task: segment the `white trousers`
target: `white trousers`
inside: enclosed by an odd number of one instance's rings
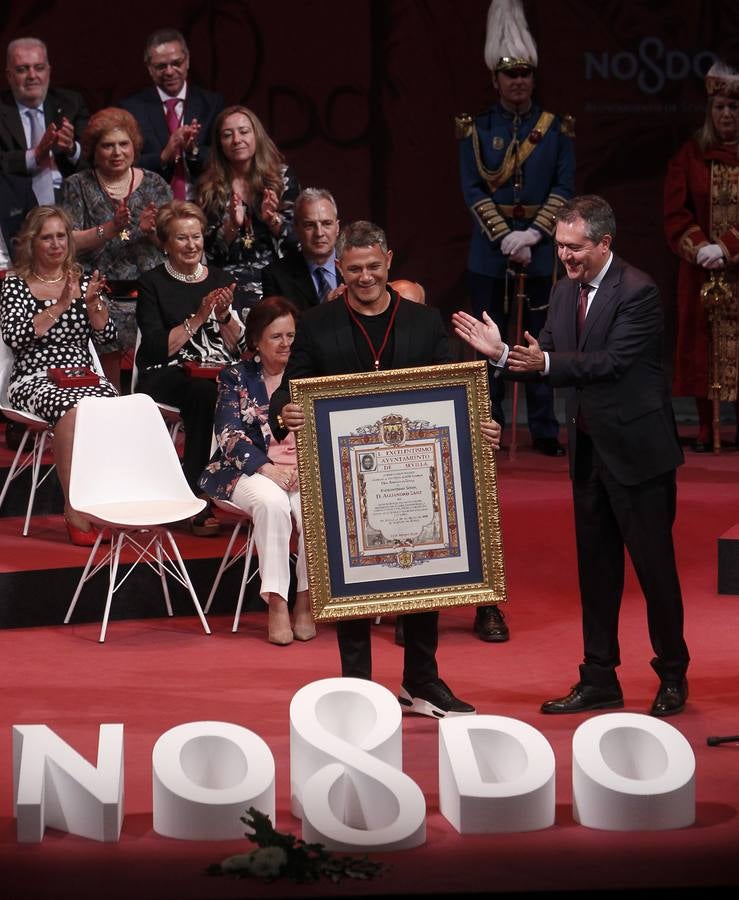
[[[253,519],[255,541],[261,585],[261,596],[267,602],[271,592],[287,600],[290,582],[289,556],[293,521],[298,535],[298,550],[296,567],[297,591],[307,590],[308,584],[302,529],[302,523],[299,491],[286,492],[266,476],[256,473],[250,476],[243,474],[237,483],[230,499]]]

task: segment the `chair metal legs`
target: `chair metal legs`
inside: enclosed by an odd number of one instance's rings
[[[241,559],[244,558],[244,568],[241,581],[236,610],[232,627],[232,633],[237,631],[243,604],[246,586],[256,573],[249,575],[249,571],[254,549],[254,533],[253,524],[250,519],[239,519],[233,529],[232,534],[222,559],[211,589],[205,608],[205,613],[208,613],[223,575],[227,570]],[[232,550],[243,525],[247,528],[242,538],[242,543],[237,552],[231,557]]]
[[[27,469],[31,467],[31,483],[23,531],[23,537],[28,535],[37,488],[42,484],[55,468],[53,463],[43,477],[39,478],[41,463],[47,439],[50,434],[49,429],[34,430],[26,428],[22,437],[0,494],[0,508],[4,502],[10,483]],[[31,434],[33,432],[33,447],[26,452],[25,448]]]
[[[207,635],[211,632],[176,543],[170,531],[166,528],[150,527],[152,528],[113,529],[113,539],[100,560],[95,564],[95,557],[103,536],[101,531],[91,552],[64,620],[65,625],[69,622],[84,584],[107,564],[109,571],[108,589],[99,642],[104,643],[113,595],[128,577],[138,563],[142,562],[158,574],[160,578],[168,616],[173,616],[166,576],[170,575],[188,590],[199,618]],[[121,550],[125,545],[133,548],[137,556],[126,573],[117,581]],[[168,551],[164,536],[168,540],[172,555]]]

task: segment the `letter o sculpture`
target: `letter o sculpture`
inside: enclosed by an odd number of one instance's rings
[[[572,738],[573,813],[575,820],[587,827],[617,831],[674,829],[692,825],[695,819],[695,757],[689,743],[677,729],[665,722],[643,714],[611,713],[592,718],[580,725]]]
[[[201,721],[182,724],[167,731],[157,741],[152,752],[153,810],[154,832],[170,837],[193,840],[224,840],[243,838],[246,826],[239,820],[251,805],[275,821],[275,763],[269,747],[257,734],[237,724],[214,721]]]

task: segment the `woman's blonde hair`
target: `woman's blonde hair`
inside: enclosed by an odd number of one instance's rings
[[[254,132],[255,150],[246,178],[248,185],[250,206],[258,212],[260,204],[257,200],[267,188],[272,189],[280,199],[284,189],[282,174],[283,157],[254,112],[241,105],[234,105],[225,108],[217,117],[213,126],[211,148],[206,168],[197,185],[198,201],[209,219],[220,217],[225,209],[227,198],[230,193],[233,174],[230,164],[223,152],[220,136],[224,121],[230,116],[237,114],[245,115],[250,121]]]
[[[169,239],[172,223],[182,219],[195,218],[200,224],[204,235],[208,223],[201,208],[196,204],[190,201],[173,200],[162,205],[157,214],[156,221],[156,232],[159,240],[163,245]]]
[[[33,252],[33,242],[39,234],[45,223],[53,218],[59,218],[62,222],[66,231],[68,247],[66,255],[62,263],[62,267],[65,273],[70,272],[77,278],[81,275],[82,269],[76,261],[72,224],[66,212],[60,206],[40,206],[31,210],[26,217],[16,240],[15,262],[13,269],[15,273],[26,279],[32,274],[34,265]]]

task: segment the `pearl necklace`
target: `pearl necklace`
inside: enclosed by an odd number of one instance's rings
[[[192,274],[188,274],[182,273],[173,268],[168,259],[165,262],[165,268],[169,275],[177,280],[187,283],[198,281],[202,275],[203,271],[203,266],[199,261],[196,268]]]
[[[120,199],[128,195],[133,182],[133,169],[129,169],[121,178],[114,182],[105,181],[98,173],[96,173],[100,184],[107,193],[113,198]]]
[[[61,281],[65,276],[64,270],[58,277],[48,279],[43,277],[36,272],[32,270],[31,274],[37,279],[41,282],[45,284],[55,284]]]

